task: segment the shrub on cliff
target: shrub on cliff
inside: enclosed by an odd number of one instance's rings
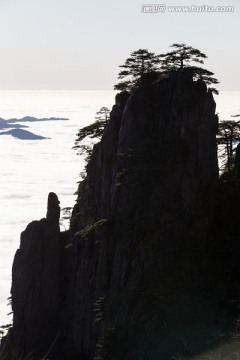
[[[104,129],[109,119],[110,110],[106,107],[101,107],[99,111],[97,112],[95,117],[96,121],[93,123],[78,130],[77,137],[73,149],[78,150],[78,155],[85,155],[85,161],[88,162],[91,156],[92,152],[92,145],[86,144],[82,144],[83,140],[87,138],[96,139],[101,139],[102,135],[103,135]]]

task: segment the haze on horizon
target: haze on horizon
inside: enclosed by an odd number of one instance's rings
[[[237,0],[208,0],[205,5],[214,6],[234,6],[234,12],[207,12],[145,13],[141,12],[142,4],[153,4],[142,0],[124,0],[116,2],[109,0],[82,2],[78,0],[0,0],[0,20],[1,42],[0,73],[0,90],[88,90],[93,89],[111,90],[114,84],[118,82],[117,77],[119,70],[119,65],[123,64],[131,52],[140,48],[145,48],[158,54],[167,52],[172,43],[185,43],[199,49],[208,56],[204,67],[214,72],[220,83],[219,90],[240,90],[240,72],[239,68],[240,52],[238,41],[240,26],[240,6]],[[175,0],[165,0],[156,4],[191,6],[192,4],[199,6],[204,4],[196,1],[184,0],[180,3]]]

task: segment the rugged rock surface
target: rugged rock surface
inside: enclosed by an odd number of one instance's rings
[[[48,206],[47,217],[38,221],[34,221],[28,225],[26,229],[21,235],[21,242],[20,247],[17,251],[13,262],[12,279],[12,292],[13,324],[12,336],[14,347],[14,351],[16,358],[21,358],[33,353],[46,354],[50,346],[58,334],[59,328],[60,304],[60,237],[59,220],[60,210],[58,198],[55,193],[50,193],[48,199]]]
[[[13,270],[13,300],[14,322],[13,326],[14,346],[22,350],[25,356],[29,351],[38,347],[37,339],[41,338],[45,350],[58,332],[59,325],[61,344],[49,358],[65,359],[108,360],[169,360],[175,356],[195,354],[215,342],[225,320],[221,314],[221,299],[216,299],[209,283],[209,265],[207,256],[213,223],[218,175],[217,153],[215,137],[218,123],[214,99],[203,81],[193,82],[191,71],[181,71],[172,78],[164,80],[152,86],[138,89],[130,96],[126,93],[118,94],[101,142],[95,145],[92,157],[87,167],[87,177],[79,184],[78,199],[73,212],[70,231],[61,236],[62,245],[59,251],[58,205],[50,206],[47,219],[31,223],[22,235],[21,246],[16,255]],[[61,311],[60,324],[55,320]],[[59,260],[63,274],[59,274]]]
[[[204,255],[214,208],[214,196],[218,175],[217,156],[215,136],[218,122],[215,113],[215,104],[211,92],[207,92],[205,84],[201,81],[193,82],[190,72],[181,72],[175,78],[161,82],[152,87],[138,89],[128,100],[122,117],[117,104],[113,110],[109,124],[100,143],[95,146],[94,153],[87,169],[87,178],[80,184],[78,202],[74,209],[71,230],[75,253],[73,257],[74,269],[69,289],[66,309],[67,329],[65,342],[79,357],[89,359],[168,359],[182,351],[186,353],[198,343],[193,352],[200,349],[198,337],[206,337],[202,342],[206,341],[213,328],[216,305],[205,291],[206,271],[204,264]],[[184,343],[191,342],[186,350]]]

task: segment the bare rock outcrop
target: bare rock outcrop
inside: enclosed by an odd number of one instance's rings
[[[13,262],[12,279],[12,304],[14,317],[13,318],[13,329],[12,334],[15,354],[21,358],[21,355],[25,357],[30,354],[45,354],[59,332],[60,302],[60,237],[59,220],[60,210],[58,198],[55,193],[50,193],[48,197],[48,206],[47,217],[38,221],[34,221],[28,225],[26,229],[21,235],[21,242],[20,247],[17,251]]]

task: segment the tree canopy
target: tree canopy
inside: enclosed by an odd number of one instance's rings
[[[219,94],[218,90],[214,87],[210,86],[213,85],[211,84],[216,85],[220,82],[215,78],[213,77],[214,73],[210,71],[203,68],[199,67],[192,66],[193,72],[193,79],[195,80],[202,79],[213,93],[218,94]]]
[[[124,65],[118,66],[125,70],[120,71],[119,76],[118,74],[118,79],[125,79],[114,86],[114,90],[130,90],[134,88],[142,86],[151,83],[155,78],[156,80],[157,71],[160,61],[159,57],[154,54],[155,53],[150,52],[146,49],[139,49],[139,50],[132,52],[129,58],[126,60]]]
[[[145,49],[140,49],[131,53],[130,57],[126,60],[124,65],[119,66],[125,70],[121,70],[117,78],[123,80],[115,85],[113,89],[122,91],[125,90],[131,91],[135,88],[151,84],[157,80],[171,76],[175,72],[179,69],[183,69],[185,67],[191,67],[193,70],[193,76],[194,80],[202,79],[211,90],[216,94],[219,94],[215,87],[211,87],[211,85],[215,85],[219,83],[217,79],[213,77],[214,73],[198,65],[202,65],[207,57],[204,53],[197,49],[182,43],[174,43],[171,47],[173,50],[164,54],[156,55],[156,54]]]
[[[197,49],[194,48],[183,43],[179,44],[176,43],[169,46],[175,49],[174,50],[165,54],[158,55],[163,59],[161,61],[163,70],[164,69],[173,69],[177,70],[179,68],[183,69],[182,68],[186,66],[188,66],[193,62],[201,63],[202,64],[205,62],[202,60],[207,58],[207,56],[206,55]]]
[[[183,69],[185,67],[191,67],[193,70],[194,81],[200,79],[204,80],[207,86],[213,84],[215,85],[219,83],[217,79],[213,77],[214,73],[210,71],[199,66],[194,65],[194,63],[200,64],[204,64],[204,60],[208,57],[199,50],[187,45],[183,43],[179,44],[176,43],[172,45],[173,51],[158,56],[161,58],[161,63],[163,71],[170,75],[172,73],[179,69]],[[218,94],[217,88],[213,87],[209,88],[216,94]]]

